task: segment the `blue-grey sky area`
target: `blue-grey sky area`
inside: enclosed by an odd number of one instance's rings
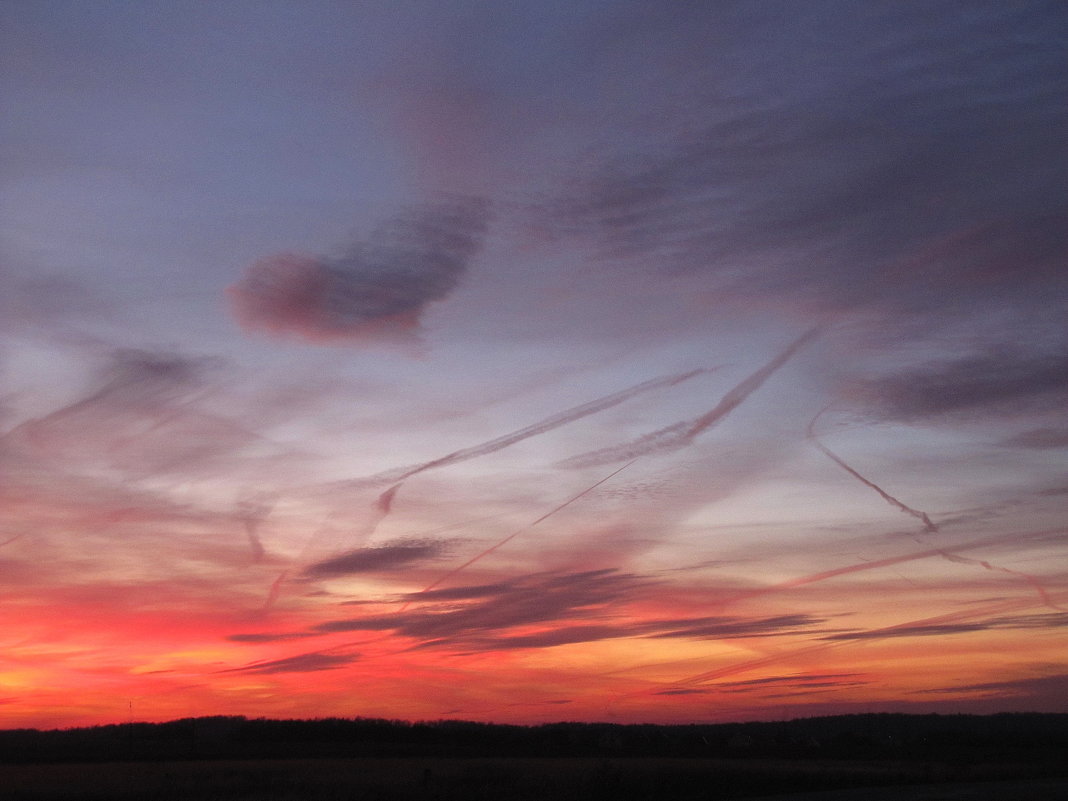
[[[409,718],[715,720],[877,709],[968,711],[1065,708],[1068,499],[1068,8],[1061,2],[252,2],[10,1],[0,11],[0,576],[5,610],[0,671],[0,725],[66,725],[122,718],[134,697],[145,719],[223,712],[270,715],[369,714]]]

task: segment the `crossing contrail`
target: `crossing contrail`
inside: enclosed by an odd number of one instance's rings
[[[381,473],[370,478],[398,482],[425,471],[465,461],[499,451],[519,442],[545,433],[580,419],[611,408],[641,394],[658,389],[675,386],[699,375],[711,372],[714,368],[701,368],[693,370],[652,379],[623,390],[566,410],[531,425],[482,443],[450,453],[415,466]]]
[[[591,467],[634,458],[657,452],[677,449],[688,445],[699,435],[725,418],[758,389],[800,349],[824,330],[821,324],[808,330],[762,367],[750,375],[726,393],[717,405],[705,414],[693,420],[676,423],[626,443],[597,450],[566,459],[560,465],[567,467]]]
[[[939,528],[929,517],[925,512],[912,508],[884,490],[878,485],[861,474],[834,452],[825,446],[818,438],[815,432],[815,426],[818,420],[828,407],[826,407],[814,416],[807,428],[807,437],[817,449],[861,483],[873,490],[888,503],[905,513],[922,521],[925,529],[929,533],[937,533]]]
[[[372,528],[372,532],[391,510],[394,497],[406,479],[422,472],[451,465],[494,453],[519,442],[545,433],[620,404],[638,395],[657,389],[675,386],[696,376],[711,372],[713,368],[700,368],[693,370],[652,379],[631,387],[558,413],[539,422],[477,445],[462,449],[412,467],[395,469],[369,477],[370,483],[395,482],[393,486],[382,493],[375,504],[379,515]]]
[[[908,506],[859,473],[840,457],[820,442],[815,433],[815,424],[826,410],[825,407],[810,422],[807,430],[808,438],[820,451],[859,481],[874,490],[885,500],[902,511],[923,521],[925,530],[929,533],[938,533],[939,529],[926,513]],[[969,558],[943,549],[934,549],[931,553],[936,554],[951,562],[979,566],[987,570],[1004,573],[1022,578],[1031,586],[1047,606],[1063,612],[1062,608],[1053,603],[1048,592],[1039,580],[1032,575],[993,564],[988,561]]]
[[[591,492],[633,464],[637,460],[632,460],[541,516],[529,524],[519,529],[472,557],[467,561],[446,573],[420,591],[417,595],[431,591],[441,584],[500,548],[519,535],[533,528]],[[407,601],[398,612],[404,612],[414,599]]]
[[[938,548],[939,555],[951,562],[963,564],[980,566],[987,570],[1004,573],[1022,578],[1032,587],[1042,600],[1045,605],[1058,611],[1066,611],[1053,602],[1051,596],[1041,582],[1032,575],[993,564],[988,561],[964,557]]]
[[[931,548],[906,554],[839,567],[788,580],[772,585],[743,592],[727,599],[723,603],[731,603],[759,596],[792,589],[828,580],[836,577],[888,567],[908,562],[940,557],[957,563],[978,565],[990,570],[1002,572],[1023,578],[1034,587],[1045,605],[1051,605],[1048,593],[1037,579],[1027,574],[994,565],[987,561],[960,556],[959,551],[977,549],[1008,542],[1019,543],[1026,540],[1045,537],[1060,533],[1060,530],[1044,530],[1023,534],[1000,535],[962,544],[954,549],[957,553],[952,553],[943,548]]]

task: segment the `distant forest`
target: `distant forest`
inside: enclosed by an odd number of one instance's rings
[[[938,715],[868,714],[798,719],[782,722],[670,725],[565,722],[530,726],[492,724],[449,720],[417,722],[362,718],[295,720],[251,719],[238,716],[196,717],[161,723],[139,722],[59,730],[20,729],[0,731],[0,763],[115,761],[142,760],[383,757],[677,757],[881,760],[980,763],[991,762],[1047,766],[1052,773],[1068,773],[1068,714],[1008,713],[992,715]]]

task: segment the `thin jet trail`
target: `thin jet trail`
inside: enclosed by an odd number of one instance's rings
[[[759,596],[792,589],[842,576],[896,565],[908,562],[946,555],[946,551],[939,547],[897,556],[840,567],[781,582],[770,586],[739,593],[722,601],[717,608]],[[1020,534],[998,535],[964,544],[957,550],[969,550],[1009,542],[1019,542],[1067,535],[1068,529],[1048,529]],[[670,663],[654,662],[608,672],[602,675],[612,675]],[[1050,606],[1053,599],[1045,592],[1041,595],[1044,605]],[[1021,601],[1012,601],[1033,607],[1033,602]],[[966,561],[965,557],[959,557],[959,561]],[[825,647],[821,645],[814,648]]]
[[[371,539],[382,521],[389,514],[393,497],[401,485],[397,484],[382,494],[375,503],[373,509],[373,516],[365,525],[362,532],[358,537],[359,542],[366,542]],[[282,571],[270,587],[263,611],[268,611],[276,601],[285,583],[289,570],[287,569]],[[318,535],[321,531],[313,533],[307,542],[298,558],[298,562],[305,559]]]
[[[447,580],[451,578],[503,546],[519,535],[528,531],[585,496],[633,464],[636,459],[624,465],[541,516],[529,524],[507,536],[488,548],[477,554],[464,563],[444,574],[429,585],[422,589],[417,595],[426,593],[434,589]],[[397,614],[402,613],[414,602],[415,597],[405,602]]]
[[[583,418],[611,408],[645,392],[675,386],[699,375],[711,372],[714,368],[699,368],[687,372],[654,378],[631,387],[555,414],[539,422],[485,442],[456,451],[412,467],[397,469],[380,473],[367,479],[371,483],[396,482],[381,494],[376,503],[377,516],[367,536],[373,535],[378,526],[391,510],[394,498],[406,479],[425,471],[444,467],[494,453],[522,441],[548,432]]]
[[[867,631],[864,637],[826,641],[762,658],[732,665],[690,676],[670,683],[669,687],[686,687],[746,672],[780,662],[786,659],[835,648],[856,642],[862,642],[883,635],[890,637],[895,636],[895,632],[916,627],[947,625],[967,622],[984,616],[1022,610],[1035,607],[1032,600],[1013,599],[977,608],[897,624]]]
[[[824,407],[810,422],[807,428],[807,437],[817,449],[861,483],[873,490],[886,501],[903,512],[920,520],[928,533],[939,533],[939,528],[929,517],[925,512],[913,508],[888,493],[879,486],[858,472],[839,456],[820,441],[815,432],[815,426],[818,420],[829,407]]]
[[[284,570],[278,576],[271,585],[263,607],[260,613],[266,613],[270,611],[280,594],[289,572],[288,570]]]
[[[393,483],[376,499],[375,516],[368,529],[371,535],[389,513],[397,493],[405,480],[418,473],[494,453],[518,442],[541,434],[622,403],[639,394],[661,388],[674,386],[715,368],[701,368],[691,371],[653,379],[621,391],[561,412],[532,425],[488,441],[412,467],[389,471],[362,479],[343,481],[330,486],[338,488]],[[679,429],[686,442],[728,414],[742,402],[801,347],[821,332],[824,326],[818,325],[806,332],[762,368],[744,380],[727,394],[713,410],[695,421],[674,425],[671,430]],[[617,456],[607,461],[619,461],[625,458],[635,459],[647,451]]]
[[[701,368],[651,379],[628,388],[565,410],[533,424],[495,438],[416,465],[396,468],[360,478],[349,479],[308,487],[315,490],[348,489],[387,484],[396,484],[421,472],[454,464],[494,453],[522,441],[542,434],[623,403],[644,393],[676,386],[695,377],[713,372],[717,367]]]
[[[262,561],[265,555],[265,549],[259,534],[259,527],[270,511],[271,506],[267,503],[249,500],[239,505],[240,518],[247,536],[254,561],[258,562]]]
[[[701,368],[683,373],[655,378],[629,388],[564,411],[534,424],[478,445],[459,450],[409,469],[400,474],[396,480],[403,480],[421,472],[493,453],[526,439],[536,436],[620,404],[640,394],[657,389],[675,386],[698,375],[710,372],[715,368]]]
[[[692,443],[696,437],[724,419],[758,389],[805,345],[821,333],[825,326],[821,324],[813,327],[804,333],[762,367],[747,377],[724,395],[718,404],[705,414],[691,421],[679,422],[626,443],[593,451],[564,460],[560,465],[566,467],[591,467],[634,458],[657,452],[679,449]]]
[[[818,324],[805,332],[769,362],[730,390],[712,410],[694,421],[684,437],[688,442],[724,418],[740,405],[804,346],[822,332],[823,326]]]
[[[932,522],[927,514],[905,504],[862,475],[822,443],[815,434],[815,426],[818,420],[829,407],[825,407],[810,421],[807,431],[808,438],[819,450],[859,481],[877,492],[884,500],[906,513],[921,520],[927,533],[939,533],[939,527]],[[1064,611],[1051,601],[1048,591],[1037,578],[1025,573],[996,565],[984,560],[979,560],[961,556],[943,549],[934,549],[934,553],[951,562],[979,566],[991,571],[1001,572],[1020,577],[1030,584],[1046,605],[1059,611]]]
[[[376,500],[373,509],[373,517],[366,526],[360,541],[365,542],[371,539],[375,534],[379,525],[390,514],[395,496],[403,485],[403,479],[380,494]]]
[[[743,592],[725,600],[725,604],[821,582],[837,577],[935,557],[939,557],[963,564],[972,564],[1022,577],[1037,590],[1045,605],[1051,605],[1048,593],[1035,578],[1021,572],[995,566],[988,562],[957,555],[942,548],[933,548],[920,551],[836,568],[785,581],[766,587]],[[1047,530],[1025,534],[999,535],[961,545],[956,550],[971,550],[1007,542],[1019,543],[1025,540],[1044,537],[1062,532],[1058,530]]]
[[[940,549],[937,551],[941,556],[949,561],[961,564],[981,566],[986,570],[1000,572],[1023,578],[1036,592],[1046,606],[1061,612],[1067,611],[1053,602],[1049,593],[1039,580],[1032,575],[993,564],[985,560],[973,559]]]
[[[497,513],[455,523],[443,525],[421,533],[417,536],[424,537],[499,518],[504,513]],[[291,570],[287,568],[279,574],[269,588],[266,600],[261,612],[268,612],[277,600],[285,584]],[[299,564],[305,561],[310,550],[311,543],[317,536],[318,531],[311,538],[295,561]],[[378,525],[373,521],[372,526]]]

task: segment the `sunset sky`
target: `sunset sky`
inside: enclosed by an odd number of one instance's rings
[[[1068,711],[1068,3],[1053,2],[775,2],[178,0],[9,0],[0,21],[0,727],[55,727],[208,715],[541,721],[702,722],[877,711]]]

